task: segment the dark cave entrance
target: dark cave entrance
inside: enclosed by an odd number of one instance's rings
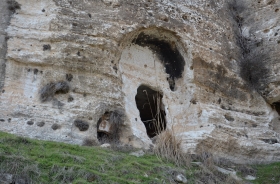
[[[169,86],[172,91],[176,91],[176,79],[178,79],[182,77],[184,71],[185,61],[183,57],[179,51],[174,41],[169,41],[160,39],[155,37],[151,35],[148,35],[144,33],[140,33],[132,42],[133,43],[143,47],[147,47],[156,53],[157,56],[162,63],[165,68],[165,72],[170,75],[167,79]]]
[[[147,86],[143,85],[140,85],[137,90],[137,94],[135,97],[136,104],[138,109],[140,113],[141,120],[144,124],[146,128],[147,134],[150,138],[151,138],[157,135],[162,131],[166,129],[166,124],[164,106],[163,108],[162,99],[163,95],[159,92],[152,89]]]

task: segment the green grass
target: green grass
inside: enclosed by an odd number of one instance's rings
[[[244,183],[234,181],[229,177],[214,170],[208,167],[195,165],[190,165],[185,168],[179,168],[172,163],[166,161],[164,162],[151,153],[147,153],[142,157],[137,158],[128,154],[129,150],[125,151],[115,151],[111,149],[107,149],[98,147],[88,147],[48,141],[31,140],[27,138],[19,137],[6,133],[0,132],[0,181],[3,174],[12,174],[15,180],[21,179],[30,184],[35,183],[50,184],[64,183],[83,184],[87,183],[110,184],[118,184],[141,183],[146,184],[173,183],[174,174],[181,173],[187,176],[188,184],[205,183],[225,183],[229,184],[240,183]],[[241,177],[248,175],[252,172],[256,173],[257,179],[251,183],[258,184],[280,184],[280,163],[267,164],[269,165],[243,166],[239,167]]]
[[[29,183],[75,183],[79,184],[86,183],[144,183],[170,183],[171,176],[173,171],[178,170],[174,164],[160,161],[156,156],[150,154],[146,154],[142,157],[138,158],[127,153],[115,151],[98,147],[89,147],[46,141],[33,140],[12,135],[0,132],[0,173],[9,173],[13,174],[19,178],[24,179]]]
[[[259,165],[255,166],[255,168],[257,171],[257,179],[254,181],[252,182],[255,184],[279,184],[280,182],[280,163],[273,163],[271,164],[263,165]]]

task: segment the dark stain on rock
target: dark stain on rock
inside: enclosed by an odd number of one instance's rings
[[[268,68],[267,61],[270,59],[268,55],[264,54],[254,54],[256,55],[246,57],[239,65],[240,69],[240,75],[242,79],[244,79],[249,87],[258,91],[259,92],[264,90],[264,86],[269,82],[269,78],[271,73],[270,68]]]
[[[116,74],[118,70],[118,69],[116,65],[116,63],[113,67],[113,68],[115,71]]]
[[[34,69],[34,74],[37,75],[38,71],[38,69]]]
[[[226,115],[224,116],[226,120],[230,121],[234,121],[235,119],[229,115]]]
[[[17,1],[13,0],[7,0],[8,5],[8,9],[13,13],[17,12],[16,11],[16,10],[21,9],[21,3],[20,5]]]
[[[175,43],[169,43],[169,42],[165,40],[161,40],[152,36],[144,34],[145,33],[140,33],[137,38],[132,41],[133,43],[143,47],[147,47],[149,48],[157,54],[157,56],[162,62],[165,68],[165,72],[169,75],[168,80],[170,88],[173,92],[175,89],[175,80],[182,77],[183,71],[184,71],[185,61],[183,57],[179,51],[178,50]]]
[[[73,77],[73,75],[71,74],[66,74],[66,80],[70,82],[72,81]]]
[[[71,102],[75,99],[71,96],[68,97],[68,102]]]

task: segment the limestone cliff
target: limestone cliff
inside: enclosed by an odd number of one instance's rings
[[[10,0],[1,2],[0,51],[0,90],[0,120],[1,126],[0,130],[34,138],[60,141],[82,145],[85,140],[100,140],[105,134],[97,131],[106,129],[106,122],[117,122],[116,117],[122,119],[119,138],[122,143],[147,148],[152,144],[151,138],[155,135],[155,128],[152,123],[160,117],[162,123],[160,129],[173,128],[174,132],[183,139],[184,149],[191,152],[209,150],[219,155],[239,162],[264,160],[273,161],[280,159],[280,125],[277,109],[280,113],[279,66],[279,12],[280,2],[276,0],[215,0],[105,0]],[[123,113],[121,118],[116,112]]]

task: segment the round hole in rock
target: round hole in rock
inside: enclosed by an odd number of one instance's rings
[[[140,85],[137,90],[137,94],[135,97],[136,104],[139,111],[141,120],[144,124],[146,128],[147,135],[151,138],[157,135],[161,132],[166,129],[166,124],[164,107],[163,106],[162,99],[163,95],[159,92],[154,90],[147,86],[143,85]]]

